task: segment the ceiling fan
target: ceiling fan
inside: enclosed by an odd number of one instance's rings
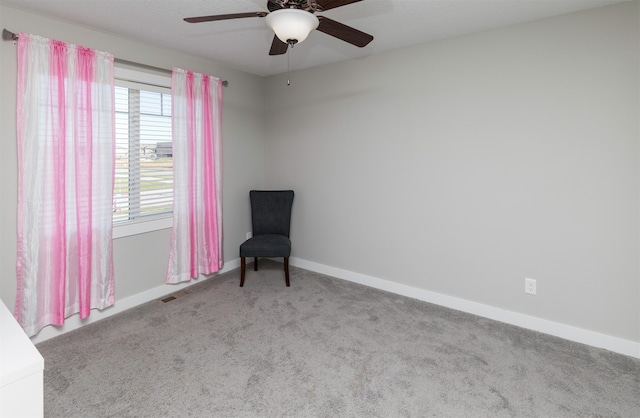
[[[312,30],[316,29],[324,33],[359,47],[364,47],[373,40],[373,36],[323,16],[316,16],[315,12],[321,12],[363,0],[267,0],[268,12],[263,11],[205,16],[185,18],[186,22],[195,23],[254,17],[265,18],[267,24],[275,33],[269,55],[280,55],[287,52],[288,47],[303,41]]]

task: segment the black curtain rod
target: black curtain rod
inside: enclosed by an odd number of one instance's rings
[[[172,74],[172,70],[140,63],[132,61],[116,58],[114,58],[114,62],[116,63],[133,66],[146,69],[165,73]],[[2,34],[2,39],[6,41],[18,41],[18,35],[4,28]],[[223,79],[222,84],[224,87],[228,86],[228,81]]]

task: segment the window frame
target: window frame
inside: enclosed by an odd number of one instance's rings
[[[125,87],[170,94],[171,90],[171,75],[156,74],[117,66],[114,66],[115,84],[117,86]],[[137,219],[128,221],[113,225],[113,229],[112,234],[114,239],[157,231],[172,228],[173,224],[173,213],[166,214],[146,219]]]

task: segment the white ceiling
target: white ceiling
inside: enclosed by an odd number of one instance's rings
[[[1,5],[34,12],[120,35],[128,38],[210,59],[233,68],[262,76],[277,74],[287,71],[287,55],[268,56],[273,36],[262,18],[250,18],[192,24],[183,21],[183,17],[244,12],[267,11],[267,0],[0,0]],[[606,5],[629,0],[364,0],[359,2],[318,13],[373,35],[374,39],[369,45],[361,49],[317,31],[312,32],[306,40],[293,48],[290,55],[291,69],[301,69],[360,57],[432,41]],[[20,27],[6,27],[9,31],[20,32]]]

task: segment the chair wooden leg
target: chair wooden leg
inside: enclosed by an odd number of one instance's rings
[[[254,271],[258,271],[258,257],[254,257]]]
[[[241,274],[240,287],[243,287],[244,283],[246,266],[246,262],[245,257],[241,257]]]
[[[284,266],[285,272],[286,286],[289,287],[290,287],[289,274],[289,259],[288,257],[284,257]]]

